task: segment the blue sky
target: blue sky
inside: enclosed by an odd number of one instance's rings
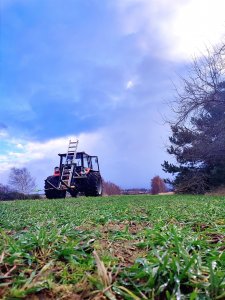
[[[105,179],[114,182],[124,188],[135,187],[149,187],[150,179],[156,175],[167,177],[160,168],[164,159],[169,159],[164,148],[169,135],[169,129],[163,120],[163,116],[171,116],[170,109],[165,103],[173,99],[174,94],[172,82],[177,80],[177,74],[183,75],[194,54],[200,56],[206,45],[212,45],[218,42],[225,36],[225,21],[223,15],[225,4],[223,0],[173,0],[169,1],[161,0],[66,0],[2,0],[0,5],[1,21],[0,56],[0,182],[6,183],[9,169],[14,166],[19,167],[26,166],[37,180],[38,187],[43,189],[43,182],[57,164],[57,153],[66,151],[69,139],[77,137],[79,141],[79,150],[83,150],[99,157],[102,174]]]

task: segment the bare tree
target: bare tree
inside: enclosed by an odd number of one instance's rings
[[[154,194],[162,193],[167,192],[167,188],[163,179],[158,176],[156,176],[152,178],[151,183],[151,193]]]
[[[121,190],[120,187],[113,183],[108,181],[104,181],[103,179],[103,193],[106,195],[117,195],[121,194]]]
[[[223,105],[225,103],[221,97],[221,85],[225,80],[225,44],[222,44],[222,46],[218,46],[211,49],[206,49],[207,53],[199,58],[194,58],[191,66],[189,70],[188,74],[185,78],[181,77],[181,84],[179,88],[175,86],[176,93],[177,95],[175,99],[171,104],[172,108],[176,115],[175,122],[169,122],[173,125],[184,125],[185,122],[189,123],[190,119],[195,116],[205,112],[205,106],[209,103],[214,103],[217,105],[220,101]]]
[[[35,181],[35,180],[31,175],[27,168],[11,168],[9,176],[9,180],[8,182],[11,188],[16,191],[24,194],[28,194],[34,191],[36,186]]]

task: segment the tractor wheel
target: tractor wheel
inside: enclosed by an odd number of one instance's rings
[[[85,192],[85,196],[102,196],[102,188],[103,190],[102,184],[102,180],[100,174],[97,172],[90,172],[87,176],[86,184],[84,194]]]
[[[77,190],[70,190],[69,192],[72,198],[73,197],[77,197],[79,191]]]
[[[49,176],[45,181],[45,192],[46,198],[50,199],[65,198],[66,194],[66,191],[64,190],[59,190],[52,188],[52,187],[48,182],[48,181],[52,184],[57,187],[59,182],[59,177],[55,176]]]

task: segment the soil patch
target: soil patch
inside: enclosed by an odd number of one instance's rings
[[[127,221],[123,222],[110,222],[102,226],[99,230],[102,236],[98,241],[100,245],[101,251],[105,252],[109,252],[111,256],[115,257],[119,262],[119,266],[124,267],[131,266],[138,257],[142,257],[146,255],[146,251],[136,246],[136,244],[140,242],[140,240],[136,238],[136,235],[143,230],[147,228],[152,228],[151,224],[148,222],[141,222],[141,223],[133,221]],[[108,237],[113,233],[117,233],[118,232],[126,232],[131,235],[131,239],[127,239],[123,238],[113,240]]]

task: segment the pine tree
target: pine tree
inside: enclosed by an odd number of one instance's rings
[[[175,156],[177,164],[171,164],[166,161],[162,166],[165,172],[177,175],[173,183],[178,192],[187,193],[203,193],[215,187],[225,184],[225,82],[219,84],[218,92],[213,97],[219,101],[210,101],[205,103],[203,111],[197,116],[191,118],[190,124],[190,128],[177,125],[171,126],[172,135],[169,139],[171,144],[169,148],[167,149],[168,153]]]

